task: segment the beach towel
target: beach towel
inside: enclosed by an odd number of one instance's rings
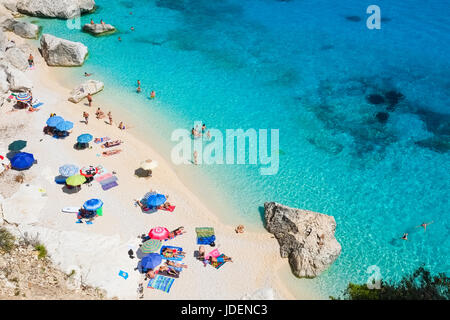
[[[158,209],[161,210],[166,211],[173,212],[175,208],[175,206],[169,206],[169,208],[162,208],[162,207]]]
[[[217,269],[218,269],[226,263],[225,261],[220,262],[218,261],[216,262],[214,262],[210,263],[212,267],[216,268]],[[222,254],[217,257],[218,258],[224,257],[224,254]]]
[[[110,138],[108,137],[103,137],[99,138],[95,138],[94,141],[96,144],[102,143],[110,140]]]
[[[195,229],[195,230],[197,234],[197,244],[209,245],[210,244],[216,240],[214,229],[215,228],[209,227],[199,227]]]
[[[100,184],[102,185],[117,181],[119,179],[115,176],[112,175],[108,177],[99,181]]]
[[[179,272],[177,275],[171,274],[167,271],[158,271],[158,275],[162,275],[168,277],[175,278],[179,278]],[[175,269],[174,267],[173,269]],[[180,269],[179,267],[178,269]]]
[[[217,250],[219,249],[215,249],[213,250],[205,256],[205,260],[209,260],[209,258],[210,256],[216,258],[220,256],[221,255],[219,251]]]
[[[163,255],[163,252],[166,248],[178,251],[179,252],[183,251],[184,250],[180,247],[168,246],[162,246],[160,252],[161,257],[168,260],[175,261],[180,261],[184,258],[180,256],[176,257],[172,257],[168,255]]]
[[[44,104],[45,103],[39,102],[38,103],[33,105],[32,107],[34,108],[38,108]]]
[[[167,293],[169,293],[172,285],[175,279],[162,275],[158,274],[155,278],[151,279],[150,280],[147,286],[149,288],[157,289],[163,291]]]
[[[104,191],[106,191],[114,187],[118,186],[118,183],[115,181],[105,184],[102,184],[101,186]]]

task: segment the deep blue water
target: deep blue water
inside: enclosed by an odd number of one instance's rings
[[[212,177],[211,183],[236,210],[229,216],[261,226],[260,207],[266,201],[277,201],[288,205],[333,215],[338,225],[336,235],[342,246],[342,254],[327,272],[311,282],[326,295],[339,293],[349,281],[366,282],[368,266],[377,265],[383,278],[396,280],[423,263],[433,272],[450,272],[449,210],[450,152],[450,35],[449,3],[445,1],[367,1],[275,0],[167,0],[115,1],[97,0],[99,8],[94,14],[82,17],[82,22],[87,23],[91,17],[97,22],[101,19],[116,26],[121,34],[98,38],[67,28],[64,21],[37,19],[47,33],[86,43],[91,53],[81,73],[87,70],[106,82],[106,88],[102,95],[129,101],[123,107],[156,131],[165,142],[175,128],[191,128],[196,119],[218,129],[280,129],[280,171],[274,176],[261,176],[257,167],[248,165],[220,166],[202,166],[200,171]],[[381,30],[369,30],[366,26],[366,7],[376,3],[381,9]],[[424,221],[434,221],[427,232],[415,227]],[[137,78],[141,80],[144,92],[139,95],[134,92]],[[376,118],[378,112],[385,112],[389,118],[384,122]],[[157,100],[146,99],[151,89],[157,92]],[[409,232],[410,241],[396,240],[405,232]]]

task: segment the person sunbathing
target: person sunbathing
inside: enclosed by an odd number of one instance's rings
[[[231,258],[227,256],[223,255],[222,257],[216,257],[218,258],[210,256],[209,259],[209,260],[211,264],[215,262],[221,263],[224,262],[233,262]]]
[[[102,146],[104,149],[104,147],[108,148],[109,147],[113,147],[121,144],[123,142],[120,140],[117,140],[113,141],[109,141],[103,144]]]
[[[121,130],[125,130],[126,128],[122,121],[121,121],[118,126],[119,129]]]
[[[176,236],[179,235],[186,233],[186,231],[185,231],[183,226],[179,227],[173,231],[172,231]]]
[[[144,204],[139,200],[135,199],[135,203],[143,210],[145,210],[147,208],[146,204]]]
[[[111,150],[103,152],[101,153],[105,156],[108,156],[116,154],[121,152],[122,150],[120,149],[116,149],[118,150]]]
[[[175,261],[166,260],[165,263],[166,264],[169,266],[180,268],[187,268],[188,266],[184,264],[173,262]]]
[[[159,272],[168,272],[166,273],[176,276],[180,275],[179,274],[179,272],[172,268],[167,267],[169,266],[164,266],[164,265],[159,267]]]
[[[197,259],[203,262],[204,266],[205,268],[207,264],[207,260],[205,258],[206,252],[205,247],[201,245],[202,246],[199,246],[198,254]]]
[[[100,110],[102,109],[98,108],[95,114],[96,114],[96,118],[99,119],[101,119],[105,117],[104,112]]]
[[[181,257],[184,258],[185,256],[185,252],[181,251],[177,251],[176,249],[166,248],[165,248],[162,253],[164,257],[175,258]]]
[[[170,202],[166,201],[166,202],[158,207],[158,209],[162,209],[169,210],[172,206]]]

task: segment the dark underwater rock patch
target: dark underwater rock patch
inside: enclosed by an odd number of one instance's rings
[[[445,114],[421,108],[414,113],[422,119],[426,125],[427,130],[438,136],[450,136],[450,114]]]
[[[415,142],[415,143],[421,147],[429,149],[439,153],[446,153],[450,151],[450,137],[433,137],[431,138],[422,140]]]
[[[346,18],[345,16],[346,20],[353,22],[359,22],[363,19],[361,17],[357,16],[346,16]]]
[[[389,113],[385,112],[379,112],[376,114],[376,118],[379,122],[384,123],[389,119]]]
[[[367,101],[372,104],[377,105],[385,103],[385,100],[383,96],[379,94],[371,94],[366,96]]]
[[[124,7],[129,8],[127,9],[133,8],[134,5],[133,2],[129,1],[120,1],[120,4]]]
[[[332,45],[324,45],[319,49],[323,51],[332,49],[335,47]]]
[[[385,92],[384,96],[387,102],[390,106],[394,106],[398,104],[400,100],[404,99],[404,95],[400,92],[394,90],[390,90],[390,91]]]

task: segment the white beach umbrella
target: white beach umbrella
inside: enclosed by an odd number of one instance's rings
[[[155,160],[149,160],[142,161],[140,165],[142,169],[147,170],[151,170],[155,169],[158,165],[158,162]]]

